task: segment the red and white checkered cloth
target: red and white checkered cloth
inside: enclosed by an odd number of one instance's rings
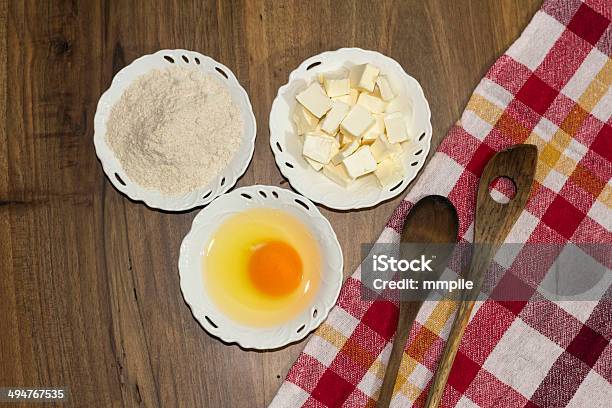
[[[460,219],[460,237],[469,243],[473,235],[472,225],[478,179],[485,163],[496,151],[521,142],[538,146],[539,160],[531,197],[506,242],[563,243],[612,243],[612,181],[612,124],[612,59],[612,3],[608,0],[547,0],[517,41],[498,59],[476,89],[458,124],[454,126],[408,196],[397,208],[380,237],[378,242],[397,242],[405,215],[415,201],[427,194],[447,195],[457,208]],[[443,407],[612,407],[612,306],[609,293],[606,301],[554,302],[542,298],[532,286],[524,285],[533,295],[531,302],[478,301],[454,364],[442,402]],[[373,407],[380,388],[395,329],[398,312],[397,304],[387,301],[365,302],[360,298],[360,270],[345,282],[337,306],[307,343],[270,407]],[[425,302],[410,334],[392,402],[393,407],[422,406],[452,321],[456,305],[451,301]],[[533,260],[534,266],[546,271],[553,260]]]

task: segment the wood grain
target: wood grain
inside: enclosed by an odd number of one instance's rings
[[[176,266],[179,244],[196,212],[174,214],[152,211],[121,196],[106,179],[93,151],[93,117],[98,97],[108,87],[115,72],[139,56],[163,48],[188,48],[207,54],[231,68],[250,95],[259,128],[253,161],[238,185],[262,183],[289,187],[275,166],[268,144],[267,120],[272,99],[289,74],[303,59],[325,50],[353,46],[378,50],[398,60],[422,85],[433,111],[434,147],[458,118],[471,92],[489,66],[519,34],[540,4],[538,0],[416,1],[312,1],[305,7],[303,2],[245,1],[58,1],[42,0],[25,2],[0,0],[0,281],[0,386],[70,386],[73,406],[152,406],[259,407],[268,404],[296,356],[304,346],[304,342],[270,353],[246,352],[235,346],[227,346],[207,335],[192,317],[181,297]],[[400,197],[372,209],[353,212],[322,211],[335,228],[345,255],[345,275],[351,273],[360,261],[360,244],[375,240]]]
[[[425,407],[435,408],[439,406],[460,343],[485,276],[485,272],[490,265],[493,257],[508,235],[524,208],[531,191],[536,167],[538,151],[535,145],[520,144],[496,153],[487,163],[480,178],[477,195],[474,225],[474,246],[470,265],[465,275],[465,279],[473,282],[473,288],[464,291],[441,359],[431,385]],[[499,177],[509,178],[515,186],[515,194],[508,203],[503,204],[494,200],[489,193],[489,186]]]

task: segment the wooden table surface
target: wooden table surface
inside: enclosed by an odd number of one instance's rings
[[[93,118],[97,101],[117,71],[139,56],[165,48],[185,48],[207,54],[231,68],[250,96],[259,128],[253,161],[237,185],[260,183],[289,187],[275,166],[268,142],[268,114],[275,93],[301,61],[322,51],[351,46],[377,50],[399,61],[422,85],[431,107],[435,147],[460,114],[469,96],[491,63],[513,42],[539,6],[538,0],[418,1],[319,1],[290,3],[278,1],[137,1],[0,1],[0,307],[0,386],[70,386],[72,406],[127,406],[262,407],[269,403],[304,342],[273,352],[253,352],[226,345],[206,334],[193,318],[180,293],[177,266],[179,245],[196,212],[173,214],[154,211],[125,198],[107,181],[93,150]],[[401,197],[368,210],[349,212],[321,210],[330,220],[340,240],[345,258],[345,276],[359,264],[360,243],[374,241]]]

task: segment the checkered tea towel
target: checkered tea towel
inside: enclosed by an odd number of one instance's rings
[[[507,242],[578,243],[612,243],[612,181],[612,123],[612,59],[612,2],[604,0],[546,0],[518,40],[497,60],[475,90],[459,122],[451,130],[407,197],[398,207],[379,238],[379,242],[397,242],[404,218],[412,204],[426,194],[446,195],[458,209],[461,241],[471,242],[473,217],[477,185],[483,167],[496,151],[521,142],[538,146],[539,158],[531,199],[507,238]],[[524,285],[533,293],[532,302],[502,302],[489,299],[477,303],[459,349],[442,401],[442,407],[612,407],[612,305],[609,294],[598,301],[556,302],[538,298],[537,286]],[[392,344],[398,313],[398,305],[388,301],[365,302],[360,297],[360,269],[345,282],[336,307],[307,343],[272,402],[270,407],[374,407]],[[425,301],[409,337],[391,405],[395,407],[422,406],[454,315],[455,303],[446,301]],[[534,260],[533,264],[545,271],[553,260]],[[608,266],[612,260],[599,260]]]

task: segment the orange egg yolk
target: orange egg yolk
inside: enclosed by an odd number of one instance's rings
[[[275,296],[281,296],[289,294],[299,286],[303,276],[302,262],[298,253],[293,247],[286,243],[278,241],[271,241],[256,246],[250,256],[248,266],[248,271],[250,278],[256,289],[268,295]]]

